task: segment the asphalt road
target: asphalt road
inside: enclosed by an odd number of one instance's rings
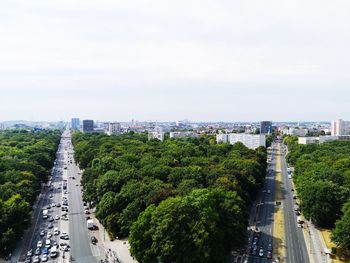
[[[68,132],[65,142],[65,160],[67,164],[68,181],[69,207],[69,222],[71,254],[75,262],[93,263],[97,262],[100,252],[98,246],[92,244],[90,232],[87,228],[86,223],[86,218],[88,215],[84,213],[84,209],[80,184],[81,174],[79,169],[75,163],[73,157],[73,152],[70,135]]]
[[[263,190],[259,196],[255,208],[253,208],[254,215],[253,215],[256,227],[261,231],[260,237],[257,245],[258,249],[257,254],[260,248],[264,249],[264,253],[263,258],[258,255],[250,255],[248,258],[248,262],[253,263],[267,262],[271,262],[271,260],[266,258],[267,249],[268,245],[273,243],[273,223],[275,192],[276,161],[276,147],[273,147],[272,152],[272,162],[268,166],[268,171],[266,176],[265,183]],[[249,240],[249,245],[251,248],[252,241],[253,240]]]
[[[24,261],[28,250],[33,249],[32,261],[34,258],[34,253],[37,246],[37,242],[41,239],[44,248],[48,232],[52,232],[51,243],[52,246],[55,242],[59,244],[64,242],[70,244],[70,251],[64,253],[66,258],[63,258],[63,252],[59,249],[57,258],[49,258],[48,262],[68,262],[71,255],[74,262],[94,263],[100,261],[100,249],[98,245],[92,245],[90,239],[90,232],[87,228],[86,221],[81,193],[80,182],[81,174],[78,168],[73,160],[71,164],[68,160],[73,159],[73,153],[69,131],[65,131],[62,136],[61,141],[56,154],[56,163],[53,169],[50,180],[52,186],[46,185],[43,189],[38,204],[34,212],[34,219],[32,223],[32,228],[25,240],[20,261]],[[52,203],[58,204],[62,204],[64,196],[68,198],[68,221],[63,221],[61,207],[54,206],[50,207]],[[59,219],[54,219],[51,223],[49,219],[43,219],[43,210],[49,208],[48,217],[59,215]],[[65,240],[59,239],[63,231],[69,234],[69,240]],[[67,180],[67,194],[64,193],[63,186],[64,180]],[[54,228],[59,228],[59,235],[54,235]],[[40,236],[41,230],[45,230],[45,236]],[[50,223],[54,224],[52,228],[48,227]],[[74,176],[76,179],[68,178]]]
[[[282,143],[281,145],[281,158],[282,166],[281,164],[282,182],[282,190],[284,209],[285,236],[286,250],[286,258],[288,263],[310,263],[309,259],[306,245],[302,229],[297,227],[297,216],[295,213],[294,208],[295,202],[293,198],[294,191],[291,191],[292,187],[291,179],[288,178],[287,165],[284,154],[286,149]]]

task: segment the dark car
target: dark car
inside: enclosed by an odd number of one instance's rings
[[[272,251],[267,251],[266,255],[267,259],[272,259]]]
[[[98,239],[94,236],[91,237],[91,242],[92,244],[96,244],[98,240],[96,240]]]
[[[251,250],[251,254],[255,256],[257,255],[257,253],[258,249],[256,245],[253,245],[252,249]]]

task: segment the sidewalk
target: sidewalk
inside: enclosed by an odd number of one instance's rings
[[[129,251],[130,247],[127,238],[123,239],[117,239],[113,241],[111,241],[107,232],[104,228],[102,224],[95,218],[95,214],[91,212],[91,218],[98,227],[98,230],[93,231],[97,238],[100,244],[100,248],[104,250],[105,255],[108,262],[131,263],[137,263],[137,261],[131,256]]]

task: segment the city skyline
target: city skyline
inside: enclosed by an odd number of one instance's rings
[[[255,2],[237,1],[207,2],[199,1],[168,3],[161,1],[116,2],[112,1],[74,1],[20,1],[15,2],[5,1],[0,12],[0,32],[3,40],[0,44],[1,61],[0,66],[0,120],[68,120],[75,115],[83,119],[127,121],[131,119],[160,121],[186,119],[197,121],[257,121],[268,119],[275,121],[329,121],[339,118],[349,119],[350,111],[347,102],[350,80],[348,74],[349,69],[350,19],[348,15],[350,4],[344,0],[325,4],[318,1],[279,3],[273,1]]]

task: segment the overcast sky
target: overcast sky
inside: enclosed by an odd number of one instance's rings
[[[253,121],[265,119],[276,121],[301,120],[330,120],[341,117],[350,120],[350,1],[298,0],[253,1],[245,0],[177,0],[173,1],[161,0],[110,0],[41,0],[1,0],[0,23],[0,120],[22,119],[31,120],[68,120],[72,117],[89,118],[101,120],[172,120],[185,119],[195,120]]]

